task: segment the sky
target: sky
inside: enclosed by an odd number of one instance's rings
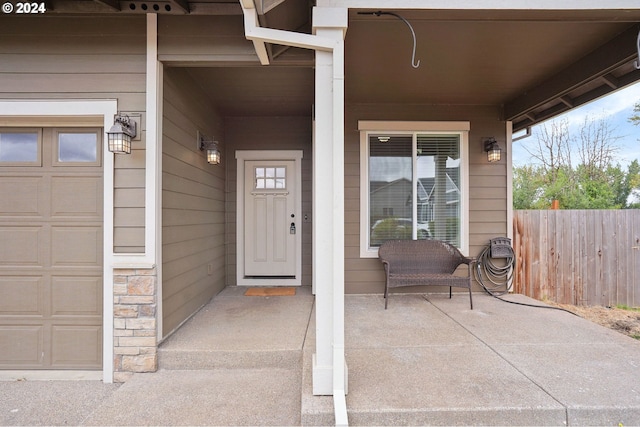
[[[625,168],[633,160],[640,160],[640,126],[633,125],[628,120],[633,114],[634,105],[640,101],[640,82],[583,105],[557,117],[551,120],[560,120],[566,118],[568,121],[570,134],[579,130],[579,126],[584,122],[585,117],[605,118],[614,130],[613,134],[621,138],[615,143],[619,148],[615,160]],[[536,132],[540,125],[532,127],[532,136],[513,142],[513,166],[522,166],[531,162],[530,156],[524,147],[528,145],[532,147],[536,145]],[[514,134],[515,139],[519,134]]]

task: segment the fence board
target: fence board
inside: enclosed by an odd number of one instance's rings
[[[635,307],[640,303],[640,216],[640,210],[564,210],[544,211],[522,210],[514,212],[514,250],[516,257],[514,276],[514,291],[542,300],[547,299],[555,302],[568,304],[609,306],[623,304]]]
[[[632,222],[633,226],[632,235],[632,263],[634,268],[632,269],[633,273],[632,279],[634,284],[639,283],[640,281],[640,215],[632,215]],[[632,292],[632,304],[628,304],[635,307],[640,305],[640,293],[638,290],[637,286],[634,285]]]

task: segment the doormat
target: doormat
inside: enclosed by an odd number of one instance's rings
[[[244,295],[247,296],[294,296],[296,293],[296,289],[293,287],[252,287],[247,289]]]

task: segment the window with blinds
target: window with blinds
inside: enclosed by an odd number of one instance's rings
[[[368,247],[373,248],[379,247],[382,242],[392,239],[435,239],[447,241],[459,247],[461,242],[461,133],[377,133],[367,133],[368,177],[368,212],[369,226]]]

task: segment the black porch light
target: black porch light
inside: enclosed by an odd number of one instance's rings
[[[198,147],[200,151],[206,150],[207,163],[211,164],[216,165],[220,164],[221,160],[221,154],[218,148],[218,141],[214,141],[213,136],[211,139],[207,139],[202,135],[198,132]]]
[[[114,124],[107,133],[108,139],[108,148],[110,152],[121,154],[130,154],[131,150],[131,139],[136,137],[137,131],[136,122],[130,119],[128,115],[124,114],[118,113],[114,120]]]
[[[484,139],[483,146],[484,150],[487,154],[487,158],[488,162],[496,162],[500,161],[501,157],[501,149],[498,144],[494,137]]]

